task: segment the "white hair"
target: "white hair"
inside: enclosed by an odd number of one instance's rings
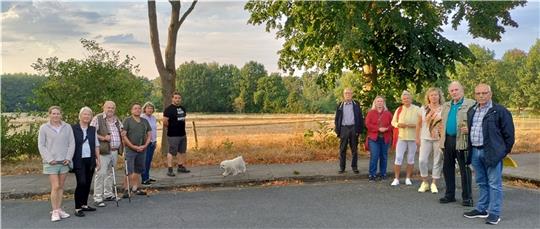
[[[80,119],[83,113],[83,112],[88,111],[92,117],[93,115],[93,111],[87,106],[83,107],[80,109],[79,115],[79,119]]]

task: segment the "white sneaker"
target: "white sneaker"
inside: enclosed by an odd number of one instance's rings
[[[398,179],[394,179],[392,183],[391,182],[391,186],[396,186],[400,184],[399,180]]]
[[[408,178],[406,178],[405,183],[407,185],[412,185],[412,183],[410,179]]]
[[[61,218],[58,211],[57,210],[53,210],[52,212],[51,219],[52,222],[60,221],[61,219]]]
[[[59,215],[62,219],[70,217],[70,215],[61,209],[60,209],[56,211],[60,214]]]

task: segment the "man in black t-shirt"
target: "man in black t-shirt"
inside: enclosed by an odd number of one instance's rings
[[[165,109],[163,113],[163,127],[167,129],[167,138],[169,147],[167,157],[168,170],[167,175],[170,176],[175,176],[173,169],[172,161],[174,156],[177,156],[178,165],[177,172],[182,173],[187,173],[191,172],[184,166],[186,160],[187,140],[186,136],[185,125],[186,111],[184,107],[180,105],[181,101],[181,96],[178,92],[174,92],[172,96],[172,104]]]

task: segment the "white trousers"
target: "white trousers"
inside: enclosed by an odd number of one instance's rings
[[[442,151],[439,145],[439,140],[428,140],[422,139],[419,152],[419,166],[421,177],[427,177],[429,168],[428,163],[429,165],[429,157],[433,152],[433,158],[432,179],[439,179],[441,175],[443,161],[442,160]]]
[[[100,202],[104,200],[104,198],[110,197],[114,196],[113,187],[112,166],[116,167],[118,155],[118,151],[111,151],[111,153],[107,155],[100,155],[100,170],[96,172],[94,182],[94,195],[93,197],[95,202]]]
[[[407,152],[407,163],[410,165],[414,165],[414,161],[415,155],[417,148],[415,141],[416,140],[400,140],[398,139],[396,147],[396,150],[395,165],[401,165],[404,157],[405,152]]]

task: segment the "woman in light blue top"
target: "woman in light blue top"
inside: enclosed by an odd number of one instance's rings
[[[142,185],[148,185],[152,182],[155,182],[156,180],[150,178],[150,171],[152,159],[156,148],[157,138],[157,119],[153,114],[155,110],[155,106],[150,102],[146,102],[143,106],[143,113],[141,117],[146,119],[149,123],[151,127],[151,142],[148,146],[146,150],[145,170],[142,174]]]

